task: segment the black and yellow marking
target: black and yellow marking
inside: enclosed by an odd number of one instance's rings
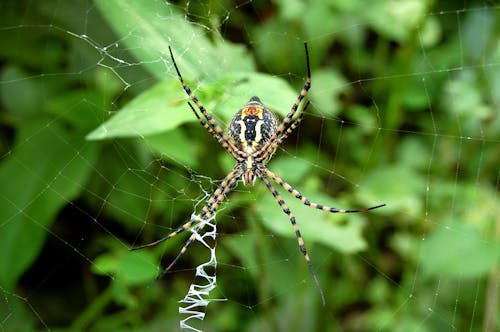
[[[248,103],[233,116],[228,128],[229,135],[233,140],[237,148],[249,155],[260,150],[263,145],[274,135],[277,129],[277,123],[276,118],[273,113],[264,106],[258,97],[255,96],[250,99]]]

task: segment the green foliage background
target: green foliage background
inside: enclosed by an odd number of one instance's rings
[[[324,308],[296,244],[295,236],[288,221],[262,183],[251,189],[240,186],[218,212],[217,270],[218,286],[212,297],[228,300],[209,304],[206,319],[196,325],[206,331],[400,331],[499,330],[500,182],[500,29],[498,4],[479,1],[319,1],[185,2],[100,0],[95,2],[79,1],[8,2],[1,5],[0,36],[0,330],[5,331],[169,331],[179,329],[178,303],[193,280],[194,267],[207,258],[202,247],[193,245],[170,274],[155,282],[160,267],[176,256],[185,239],[179,236],[155,248],[130,253],[127,248],[157,239],[184,223],[233,165],[231,158],[195,121],[166,53],[170,44],[185,78],[217,120],[224,124],[254,94],[281,116],[288,112],[305,79],[303,40],[309,43],[314,84],[308,96],[312,103],[298,133],[292,136],[269,166],[313,200],[341,208],[388,204],[368,214],[334,215],[308,209],[284,193],[284,197],[296,216],[328,300]]]

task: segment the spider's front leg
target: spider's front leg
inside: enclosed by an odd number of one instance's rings
[[[306,57],[307,75],[306,81],[290,111],[283,119],[277,128],[276,132],[262,148],[263,151],[270,151],[274,152],[277,147],[276,142],[279,138],[283,136],[287,136],[291,131],[287,130],[293,127],[291,130],[295,129],[297,125],[293,126],[294,122],[292,122],[293,117],[297,111],[300,104],[304,98],[311,87],[311,72],[309,58],[309,54],[306,41],[304,44]],[[301,118],[303,113],[309,104],[307,104],[302,110],[298,118]],[[292,124],[290,126],[290,121]]]
[[[188,101],[188,104],[201,125],[232,155],[236,160],[240,161],[246,155],[242,151],[238,150],[230,139],[226,136],[216,133],[214,129],[206,122],[200,117],[192,105]]]
[[[269,160],[273,156],[277,149],[290,134],[298,127],[302,120],[304,112],[306,111],[310,103],[309,100],[302,109],[299,114],[297,118],[289,124],[285,131],[283,131],[281,135],[277,136],[277,139],[271,142],[266,143],[263,148],[255,153],[255,159],[261,162],[266,159]]]
[[[195,112],[195,114],[199,121],[216,140],[220,143],[224,145],[222,142],[229,146],[231,143],[228,137],[224,132],[220,125],[216,122],[214,118],[210,115],[191,89],[187,85],[184,80],[181,74],[174,57],[171,47],[169,45],[169,50],[171,58],[173,64],[183,89],[188,96],[196,105],[200,111],[207,121],[206,125],[201,120]],[[234,155],[236,149],[233,149],[229,152]]]

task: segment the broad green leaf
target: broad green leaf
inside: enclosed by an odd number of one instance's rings
[[[97,91],[87,90],[76,90],[50,99],[49,101],[45,103],[45,108],[52,114],[69,122],[79,128],[87,130],[96,126],[103,122],[106,113],[103,109],[104,100],[104,96]]]
[[[356,192],[356,198],[360,200],[366,207],[385,203],[387,206],[377,210],[386,212],[403,211],[409,215],[418,215],[423,209],[421,197],[424,189],[421,184],[422,180],[418,173],[410,168],[402,167],[386,167],[386,168],[374,170],[367,174],[364,178],[362,184]]]
[[[102,124],[88,135],[87,139],[93,140],[120,137],[148,136],[171,130],[186,122],[197,120],[187,104],[189,100],[176,78],[157,84],[137,97],[129,103],[110,119]],[[250,72],[237,72],[226,75],[218,84],[203,85],[202,91],[197,92],[198,97],[210,113],[219,117],[220,125],[224,127],[226,122],[255,95],[259,96],[264,104],[272,110],[281,115],[288,113],[299,94],[300,88],[295,91],[281,78]],[[220,121],[220,117],[224,118],[225,122]]]
[[[339,219],[344,217],[338,214],[335,215],[331,213],[311,208],[302,204],[302,202],[282,189],[278,187],[276,188],[282,193],[282,197],[293,213],[306,243],[314,241],[319,242],[329,247],[340,251],[344,253],[351,253],[359,251],[366,247],[366,243],[362,236],[363,223],[361,221],[367,216],[357,215],[350,215],[349,221],[343,225],[334,221],[335,218]],[[296,238],[293,228],[287,216],[281,209],[276,201],[271,194],[266,192],[264,196],[259,200],[257,212],[265,226],[275,233],[284,236],[291,238]],[[310,200],[330,206],[339,207],[330,197],[320,193],[307,195]]]
[[[157,260],[151,252],[146,250],[140,251],[131,251],[115,253],[109,253],[103,254],[97,257],[93,264],[92,269],[94,273],[104,275],[113,275],[120,283],[128,285],[135,285],[154,280],[159,273]]]
[[[148,146],[158,153],[170,160],[184,166],[188,166],[192,168],[197,168],[198,162],[197,155],[193,144],[189,144],[191,138],[184,134],[184,132],[179,129],[173,129],[175,130],[170,130],[164,133],[146,137],[146,142]],[[218,143],[214,140],[213,140],[213,145]],[[204,130],[200,125],[199,130]]]
[[[197,120],[182,100],[183,92],[178,81],[174,80],[159,83],[144,92],[129,103],[116,114],[93,131],[87,135],[87,139],[91,140],[106,139],[116,137],[133,137],[137,136],[141,137],[154,134],[175,128],[185,122]]]
[[[219,113],[228,120],[254,96],[259,97],[264,105],[277,114],[283,116],[290,112],[291,108],[295,102],[303,86],[292,89],[286,81],[278,77],[260,73],[250,72],[233,72],[226,75],[221,81],[226,83],[223,96],[217,106]]]
[[[91,269],[95,274],[104,275],[110,275],[115,274],[118,268],[118,262],[119,264],[118,258],[114,255],[109,253],[105,253],[97,257],[93,262]]]
[[[228,71],[241,70],[252,70],[254,66],[253,61],[247,56],[242,47],[224,41],[214,45],[206,35],[208,32],[199,26],[189,23],[184,12],[179,11],[176,6],[164,1],[134,1],[100,0],[95,2],[101,13],[113,27],[120,37],[120,43],[124,43],[133,55],[154,75],[159,79],[165,79],[165,61],[170,62],[168,50],[168,45],[172,47],[176,61],[184,76],[193,79],[202,76],[211,78],[216,77]],[[170,66],[169,71],[172,76],[176,74]]]
[[[455,219],[446,221],[428,236],[422,244],[421,261],[421,265],[426,275],[431,276],[446,276],[460,278],[476,278],[485,276],[497,265],[500,258],[500,243],[492,242],[481,235],[477,228],[459,219]]]
[[[67,133],[57,122],[48,122],[45,118],[40,121],[33,121],[21,127],[16,146],[8,157],[0,166],[0,207],[0,260],[2,264],[0,271],[0,285],[6,289],[11,290],[20,276],[32,263],[36,258],[43,244],[45,237],[50,234],[49,229],[58,212],[63,206],[76,197],[83,189],[97,156],[97,146],[87,142],[83,142]]]
[[[215,115],[221,116],[227,121],[254,95],[258,95],[268,107],[283,115],[289,112],[299,93],[301,86],[294,90],[281,78],[254,73],[254,64],[243,48],[227,42],[211,43],[205,36],[205,31],[185,20],[184,14],[177,12],[175,7],[162,2],[137,2],[127,3],[119,1],[98,1],[98,6],[103,15],[109,20],[119,35],[125,37],[121,40],[152,74],[163,80],[169,78],[168,83],[160,83],[140,95],[109,120],[88,135],[87,139],[102,139],[114,137],[146,136],[172,129],[187,121],[196,121],[184,102],[187,98],[179,83],[168,52],[168,46],[171,45],[179,69],[187,82],[208,110]],[[200,85],[189,84],[203,77],[204,84]],[[134,26],[134,33],[130,34],[130,26]],[[168,112],[164,111],[168,104]],[[188,41],[185,36],[190,36]]]
[[[308,162],[302,159],[299,159],[286,155],[279,157],[272,161],[270,166],[275,174],[286,174],[286,181],[290,183],[300,183],[299,181],[309,172],[311,171],[312,165]]]
[[[338,71],[331,69],[325,69],[313,73],[314,80],[313,84],[314,88],[311,88],[311,96],[315,101],[315,107],[324,115],[334,116],[340,111],[341,104],[340,103],[340,96],[348,94],[350,87],[347,81]]]
[[[3,331],[12,331],[27,332],[36,331],[36,327],[39,322],[26,302],[27,300],[23,297],[19,296],[19,294],[6,292],[3,288],[2,293],[2,300],[0,303],[0,316],[2,319],[1,327]]]

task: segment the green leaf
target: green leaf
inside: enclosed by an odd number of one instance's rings
[[[337,71],[332,69],[325,69],[313,73],[312,76],[314,79],[314,88],[311,89],[311,97],[315,102],[315,108],[319,109],[323,115],[336,115],[340,110],[341,104],[339,103],[341,94],[348,94],[350,86],[346,79]]]
[[[146,137],[146,144],[155,151],[165,156],[170,160],[175,162],[183,166],[188,166],[195,169],[198,165],[197,155],[193,144],[190,143],[190,138],[182,132],[178,127],[177,129],[166,131],[168,132]],[[217,144],[217,142],[213,140],[213,144]],[[200,126],[199,130],[204,129]]]
[[[195,121],[196,119],[186,104],[182,101],[183,91],[178,81],[173,80],[159,83],[141,94],[129,103],[114,116],[87,135],[86,139],[93,140],[106,139],[116,137],[128,137],[152,135],[161,132],[175,128],[181,124],[190,121]]]
[[[134,1],[100,0],[95,2],[102,14],[121,38],[120,42],[126,44],[131,53],[139,60],[143,62],[143,66],[153,75],[160,79],[165,79],[165,65],[163,60],[169,59],[168,46],[172,47],[177,64],[186,78],[195,78],[202,75],[213,79],[222,73],[237,70],[250,70],[254,68],[253,60],[244,52],[244,48],[225,41],[214,45],[206,35],[206,31],[199,26],[189,23],[184,12],[178,12],[177,7],[162,1]],[[168,71],[175,76],[172,66]]]
[[[356,192],[356,198],[360,200],[366,207],[385,203],[388,205],[377,211],[392,212],[397,212],[404,211],[409,215],[417,215],[423,210],[421,195],[423,194],[422,179],[418,172],[406,167],[399,167],[393,166],[375,170],[367,174],[364,179],[362,185]]]
[[[232,118],[236,112],[246,104],[251,97],[258,96],[267,107],[274,112],[283,116],[290,112],[292,106],[296,100],[302,87],[293,90],[288,83],[281,78],[265,74],[253,72],[231,72],[222,78],[220,82],[225,82],[224,90],[224,94],[217,106],[218,113],[227,119]]]
[[[116,273],[116,272],[118,268],[118,260],[116,256],[112,254],[107,253],[99,256],[94,260],[91,268],[92,270],[95,274],[104,275],[110,275]]]
[[[128,137],[153,135],[176,128],[183,123],[196,120],[187,103],[188,99],[177,79],[166,82],[161,82],[141,94],[129,103],[109,120],[87,135],[87,139],[91,140],[106,139],[116,137]],[[281,115],[288,113],[299,94],[300,89],[294,90],[282,79],[258,73],[248,72],[237,72],[226,75],[218,84],[210,84],[204,85],[201,92],[196,94],[210,113],[220,116],[228,120],[241,108],[245,105],[252,96],[257,95],[267,107]],[[224,126],[223,121],[219,125]]]
[[[131,286],[145,283],[154,280],[158,274],[158,264],[156,259],[152,253],[146,250],[142,250],[140,251],[134,251],[115,253],[107,253],[97,257],[92,265],[92,271],[97,274],[104,275],[113,275],[120,284]]]
[[[121,284],[130,286],[140,284],[154,280],[158,274],[158,267],[156,257],[149,251],[143,250],[141,251],[131,251],[115,253],[108,253],[98,256],[94,262],[92,267],[92,271],[97,274],[104,275],[113,275]]]
[[[135,141],[128,141],[124,140],[112,147],[105,147],[98,160],[94,165],[96,171],[86,186],[85,198],[90,206],[99,206],[105,216],[112,218],[129,229],[135,230],[143,224],[151,212],[151,184],[154,176],[146,170],[151,161],[148,154],[144,159],[140,158],[145,149],[143,145]]]
[[[476,278],[486,276],[496,265],[500,257],[500,247],[499,243],[492,242],[482,237],[478,229],[462,220],[450,219],[445,221],[443,226],[438,227],[423,243],[422,248],[422,254],[420,258],[422,267],[426,275],[439,277],[446,276],[460,278]]]
[[[11,290],[20,276],[31,264],[36,258],[43,244],[45,238],[50,234],[49,229],[59,210],[70,201],[78,196],[83,189],[90,173],[98,152],[96,145],[83,142],[67,133],[57,122],[49,122],[44,118],[39,121],[33,121],[21,127],[13,153],[0,165],[0,207],[0,260],[2,264],[0,271],[0,285],[6,289]]]
[[[76,90],[50,99],[45,105],[45,108],[51,113],[60,118],[64,119],[79,128],[87,130],[101,124],[106,115],[103,109],[104,100],[104,96],[97,91],[87,90]]]
[[[362,236],[363,223],[361,221],[367,216],[357,215],[351,215],[348,222],[344,224],[335,223],[335,219],[346,217],[338,214],[335,215],[331,213],[311,208],[302,204],[302,202],[281,189],[283,193],[283,198],[295,216],[297,223],[306,243],[315,241],[345,253],[351,253],[359,251],[366,247],[366,243]],[[274,233],[291,238],[296,238],[293,228],[287,216],[283,212],[274,198],[269,193],[265,193],[265,195],[259,200],[257,213],[266,227]],[[308,195],[309,200],[331,206],[336,206],[335,202],[329,197],[320,193],[316,193]]]
[[[170,65],[165,71],[165,62],[170,62],[168,48],[170,44],[178,66],[183,76],[209,111],[228,120],[254,95],[258,95],[268,107],[283,115],[289,112],[299,93],[301,87],[293,91],[284,79],[252,72],[255,66],[243,47],[224,42],[211,43],[199,27],[189,24],[185,19],[184,14],[177,13],[175,7],[167,6],[163,3],[146,2],[96,1],[102,13],[111,23],[119,35],[125,36],[122,41],[153,75],[161,79],[169,78],[168,82],[160,83],[143,93],[128,104],[114,116],[87,136],[91,140],[119,137],[143,136],[155,134],[175,128],[181,124],[195,119],[184,102],[187,98],[179,83],[174,68]],[[188,82],[201,78],[204,83],[197,88]],[[130,34],[130,26],[134,26],[134,33]],[[188,42],[185,36],[190,36]],[[163,17],[164,21],[157,18]]]
[[[278,174],[286,174],[287,182],[294,183],[300,183],[299,181],[306,175],[310,172],[312,167],[311,163],[303,159],[299,159],[289,156],[285,155],[278,158],[272,161],[271,167],[273,171]]]
[[[140,284],[154,280],[158,274],[158,263],[154,256],[148,250],[140,251],[128,252],[119,260],[116,274],[117,278],[129,285],[133,285]]]

